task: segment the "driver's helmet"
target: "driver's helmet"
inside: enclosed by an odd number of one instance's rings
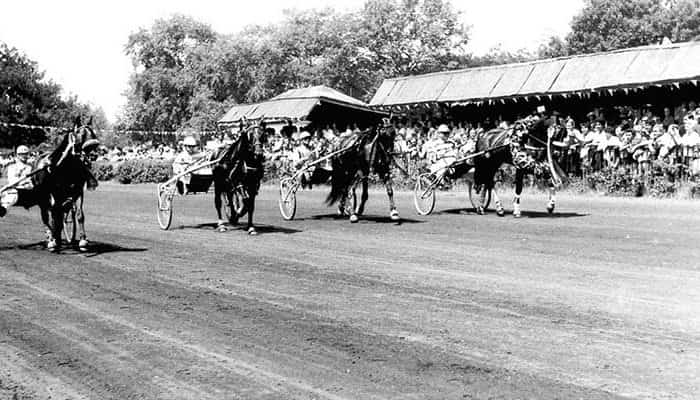
[[[16,152],[17,155],[25,155],[29,154],[29,150],[27,146],[23,145],[21,145],[17,147]]]
[[[197,143],[193,136],[188,136],[184,138],[183,142],[183,146],[187,146],[185,147],[192,146],[197,146]]]

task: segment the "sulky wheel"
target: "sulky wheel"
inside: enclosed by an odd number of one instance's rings
[[[418,176],[414,188],[414,203],[416,211],[420,215],[428,215],[433,211],[435,204],[435,186],[436,176],[431,173],[425,173]]]
[[[477,209],[480,201],[481,191],[487,190],[485,199],[485,203],[483,207],[485,210],[489,207],[492,195],[492,189],[485,189],[485,185],[477,185],[472,180],[467,181],[469,199],[471,204],[475,210]]]
[[[166,230],[170,227],[172,220],[172,211],[173,191],[168,188],[163,188],[159,187],[158,192],[158,208],[157,217],[159,225],[161,229]]]
[[[279,209],[282,216],[285,220],[293,220],[296,212],[296,186],[294,178],[285,178],[280,181],[279,200]]]
[[[63,228],[67,244],[74,243],[76,239],[77,234],[76,217],[76,207],[74,203],[71,208],[67,210],[64,216]]]

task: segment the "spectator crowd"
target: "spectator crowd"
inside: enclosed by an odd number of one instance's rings
[[[655,114],[651,108],[622,107],[615,109],[614,118],[610,118],[610,111],[597,109],[587,114],[581,121],[570,116],[538,109],[538,118],[546,118],[551,132],[555,158],[566,173],[572,176],[580,176],[607,169],[617,169],[638,177],[645,177],[660,165],[672,170],[676,178],[688,178],[700,175],[700,107],[692,102],[673,108],[664,108],[662,113]],[[419,170],[440,164],[441,159],[453,160],[474,151],[477,138],[486,131],[496,128],[508,129],[517,121],[528,116],[508,121],[501,118],[469,121],[439,114],[431,115],[393,117],[389,123],[395,128],[396,136],[394,152],[404,161],[404,172]],[[307,126],[299,128],[289,122],[275,130],[271,127],[266,128],[268,134],[264,146],[268,166],[278,171],[289,172],[299,168],[305,162],[323,157],[338,147],[345,137],[357,135],[361,131],[358,125],[343,126],[329,125],[322,127]],[[150,160],[171,162],[184,151],[183,143],[169,144],[151,141],[129,146],[108,148],[101,146],[97,161],[115,165],[128,160]],[[199,143],[203,149],[212,150],[233,140],[236,136],[235,129],[205,142],[203,137]],[[0,170],[14,161],[14,154],[0,154]],[[331,168],[328,160],[320,167]]]

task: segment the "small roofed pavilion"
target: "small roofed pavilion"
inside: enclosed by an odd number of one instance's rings
[[[217,123],[223,127],[237,125],[242,119],[251,120],[263,120],[268,123],[274,124],[289,121],[303,125],[310,123],[316,126],[322,127],[326,125],[336,124],[342,126],[357,124],[362,127],[377,123],[388,114],[380,110],[370,108],[366,103],[326,86],[315,86],[290,90],[263,102],[251,104],[242,104],[233,106]]]

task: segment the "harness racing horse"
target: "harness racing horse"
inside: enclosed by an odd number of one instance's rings
[[[255,199],[258,193],[264,172],[264,165],[263,146],[265,139],[264,129],[260,126],[256,126],[245,129],[241,126],[240,137],[233,143],[221,149],[212,159],[221,159],[213,168],[213,173],[215,194],[214,201],[219,221],[218,226],[220,233],[226,230],[225,221],[222,217],[222,207],[224,200],[231,211],[229,222],[237,224],[238,218],[247,212],[248,216],[247,231],[249,235],[257,235],[253,220],[255,205]],[[231,206],[234,202],[234,192],[241,193],[243,206],[240,210]]]
[[[75,216],[80,229],[80,239],[78,246],[81,251],[87,251],[88,243],[84,225],[85,219],[83,208],[84,186],[88,183],[88,188],[92,190],[97,187],[97,181],[89,170],[87,156],[99,145],[94,130],[89,125],[80,125],[80,118],[76,118],[74,129],[64,134],[59,144],[51,153],[37,161],[31,177],[32,185],[30,189],[18,190],[17,206],[22,206],[28,209],[39,205],[42,221],[47,228],[47,249],[53,252],[60,250],[61,244],[61,235],[63,228],[65,214],[75,208]]]
[[[384,183],[389,200],[390,219],[398,222],[400,218],[394,202],[391,171],[391,165],[393,161],[393,151],[396,132],[392,126],[385,126],[377,129],[372,129],[341,143],[341,147],[349,146],[349,150],[332,159],[331,191],[326,200],[328,205],[339,203],[338,211],[339,215],[345,215],[345,203],[349,197],[355,199],[355,191],[358,184],[362,185],[362,191],[360,201],[350,214],[350,221],[354,223],[359,221],[359,216],[363,214],[365,205],[368,198],[368,178],[371,173],[376,173]]]
[[[555,207],[555,196],[556,188],[561,185],[565,175],[552,158],[551,143],[551,138],[544,120],[525,119],[516,122],[512,128],[506,129],[495,129],[485,132],[477,138],[476,152],[484,152],[483,156],[476,158],[474,162],[474,176],[475,186],[479,192],[477,214],[483,214],[486,195],[491,188],[494,197],[497,216],[505,216],[503,204],[494,188],[494,177],[499,168],[504,164],[515,166],[515,194],[513,202],[513,214],[515,218],[521,217],[520,198],[526,173],[532,173],[536,176],[548,180],[549,198],[547,206],[547,213],[553,214]]]

